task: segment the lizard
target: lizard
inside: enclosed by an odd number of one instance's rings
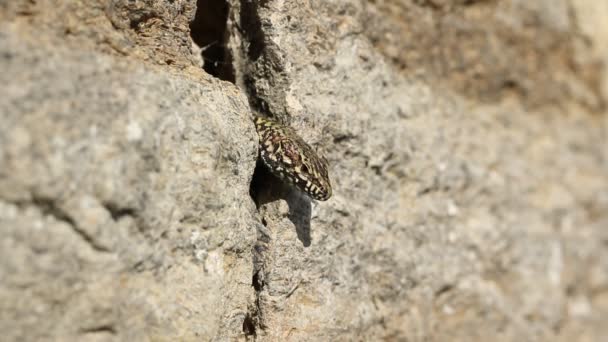
[[[329,165],[327,159],[321,156],[296,133],[294,129],[267,118],[255,116],[254,121],[259,139],[259,147],[261,160],[271,173],[295,187],[314,199],[322,201],[328,200],[332,195],[332,188],[328,173]]]

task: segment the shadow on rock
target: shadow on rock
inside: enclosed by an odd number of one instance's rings
[[[294,189],[270,173],[259,161],[254,172],[250,188],[250,194],[258,209],[268,203],[283,199],[287,201],[289,208],[288,219],[295,225],[298,238],[306,248],[311,245],[310,229],[311,215],[311,199],[301,192]]]

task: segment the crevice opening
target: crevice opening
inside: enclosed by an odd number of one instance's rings
[[[191,39],[201,48],[202,59],[204,63],[203,68],[209,74],[220,79],[234,83],[235,79],[231,53],[228,47],[229,34],[228,29],[228,18],[230,7],[227,0],[197,0],[197,8],[194,20],[190,24]]]

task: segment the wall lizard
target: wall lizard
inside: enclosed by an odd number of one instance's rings
[[[272,174],[293,185],[314,199],[324,201],[329,199],[333,193],[328,173],[328,161],[323,157],[318,155],[311,146],[298,136],[293,128],[285,126],[273,120],[256,116],[254,120],[259,139],[260,155],[263,162]]]

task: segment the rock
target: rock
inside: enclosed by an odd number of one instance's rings
[[[0,328],[7,340],[127,340],[192,340],[213,336],[228,338],[231,331],[240,332],[251,296],[252,248],[255,241],[255,206],[249,198],[249,185],[257,156],[255,133],[246,99],[234,86],[209,78],[196,81],[129,61],[92,52],[40,45],[26,40],[13,28],[3,25],[0,43],[2,47],[2,101],[0,198],[2,279]]]
[[[0,330],[6,340],[197,340],[321,341],[336,340],[459,341],[516,340],[601,341],[607,339],[608,297],[608,189],[607,92],[606,6],[584,1],[354,1],[308,3],[293,1],[64,1],[9,2],[0,6],[0,265]],[[334,197],[318,203],[277,180],[259,164],[252,115],[267,115],[289,124],[330,161]]]

